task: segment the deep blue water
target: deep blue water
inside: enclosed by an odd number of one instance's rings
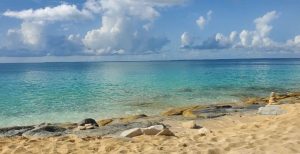
[[[266,96],[272,91],[283,92],[300,90],[300,59],[254,59],[250,60],[226,60],[180,61],[136,62],[106,62],[84,63],[47,63],[25,64],[0,64],[0,127],[16,125],[35,124],[43,122],[54,122],[79,121],[84,118],[89,117],[97,119],[111,117],[116,117],[126,114],[136,114],[141,113],[152,114],[156,114],[165,109],[172,106],[182,106],[192,104],[198,104],[232,102],[238,102],[245,97]]]

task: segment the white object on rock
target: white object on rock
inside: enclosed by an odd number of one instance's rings
[[[148,135],[155,135],[162,131],[163,129],[164,131],[164,126],[162,125],[153,125],[155,126],[146,127],[148,128],[143,128],[141,129],[143,133],[143,134]]]
[[[193,129],[197,128],[196,122],[193,120],[191,121],[183,122],[182,125],[184,128]]]
[[[212,132],[212,131],[204,127],[202,128],[198,130],[200,131],[198,131],[200,135],[204,136]]]
[[[276,96],[274,92],[271,92],[268,102],[268,104],[271,104],[276,102],[275,99]]]
[[[157,134],[155,135],[157,136],[161,135],[166,136],[174,136],[176,135],[167,128],[166,128],[164,129]]]
[[[122,137],[133,137],[138,136],[143,134],[143,133],[140,128],[135,128],[131,129],[124,131],[119,135]]]
[[[77,129],[80,130],[85,130],[87,128],[84,126],[78,126]]]
[[[258,110],[258,114],[265,115],[279,115],[285,113],[286,111],[282,109],[281,108],[279,105],[267,105],[264,107],[260,107]]]

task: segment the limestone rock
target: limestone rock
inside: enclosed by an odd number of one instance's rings
[[[285,113],[286,111],[282,109],[281,108],[279,105],[267,105],[264,107],[260,107],[258,110],[258,114],[265,115],[279,115]]]
[[[200,129],[199,128],[198,133],[202,136],[204,136],[210,134],[208,133],[212,133],[212,131],[204,127]]]
[[[198,116],[194,113],[192,109],[187,109],[189,110],[186,110],[182,113],[183,117],[190,118],[197,118]]]
[[[0,128],[0,137],[7,137],[20,136],[27,131],[34,129],[34,126],[13,126],[15,127]]]
[[[182,122],[182,126],[185,128],[192,129],[198,128],[198,126],[197,126],[195,121],[193,119],[192,121]]]
[[[105,126],[114,121],[112,120],[114,119],[102,119],[104,120],[97,121],[98,125],[103,126]]]
[[[160,132],[166,128],[162,125],[153,125],[155,126],[146,127],[148,128],[143,128],[141,129],[143,133],[143,134],[148,135],[155,135],[159,133]]]
[[[142,130],[139,128],[135,128],[131,129],[124,131],[119,135],[122,137],[131,137],[129,138],[133,137],[138,136],[143,134]]]
[[[182,115],[182,114],[185,110],[190,109],[188,107],[184,107],[182,108],[177,108],[171,109],[162,113],[161,114],[165,116],[171,116],[178,115]]]
[[[148,116],[144,114],[139,114],[141,115],[133,115],[121,118],[120,119],[121,122],[127,123],[137,119],[143,118]]]
[[[166,136],[175,136],[175,134],[167,128],[165,128],[165,129],[161,131],[157,134],[155,135],[157,136],[161,135]]]

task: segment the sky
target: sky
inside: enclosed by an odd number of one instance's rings
[[[244,58],[300,58],[300,22],[299,18],[300,12],[300,1],[296,0],[181,0],[65,0],[53,0],[49,1],[37,0],[1,0],[0,11],[0,62],[36,62],[59,61],[72,61],[149,60],[175,60],[198,59],[221,59]]]

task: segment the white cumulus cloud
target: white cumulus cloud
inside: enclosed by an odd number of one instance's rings
[[[208,23],[209,21],[210,23],[212,13],[214,13],[210,10],[209,10],[206,15],[206,17],[202,16],[201,16],[196,20],[196,24],[201,28],[199,29],[204,29],[204,28]]]

